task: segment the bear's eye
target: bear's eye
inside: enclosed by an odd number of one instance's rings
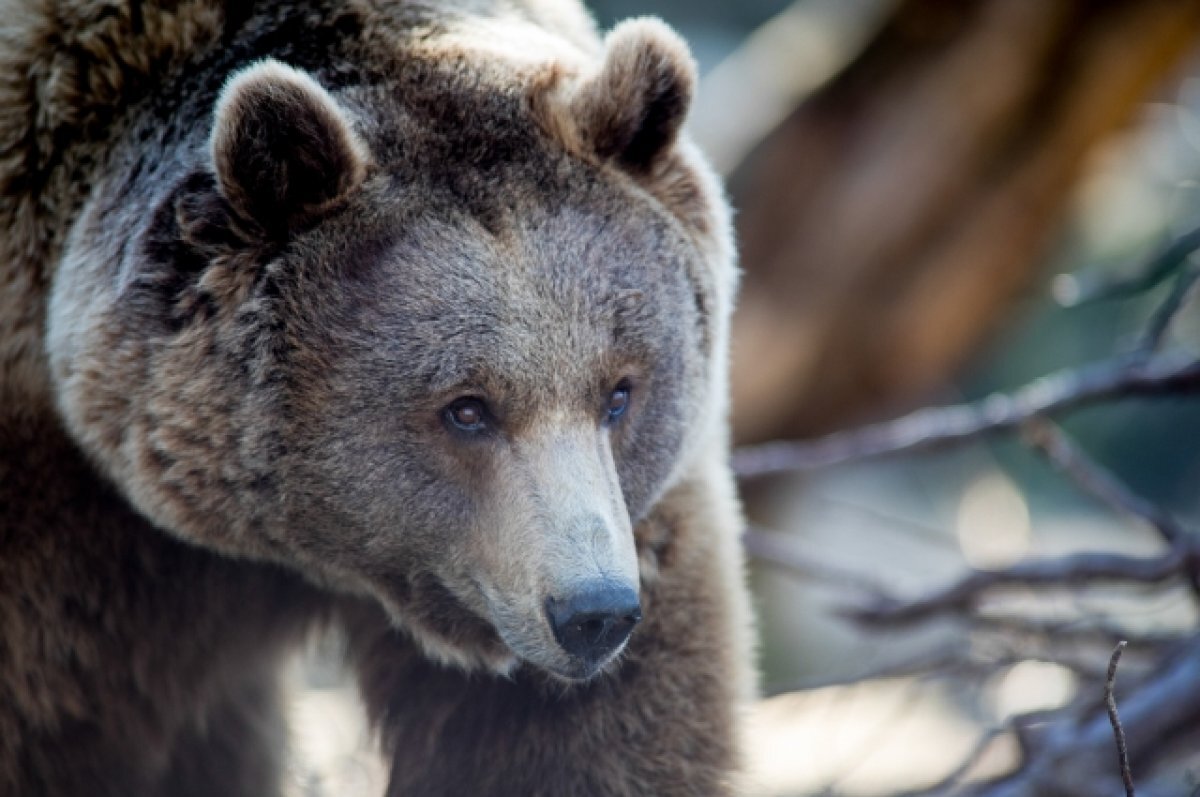
[[[614,389],[609,397],[606,409],[608,422],[611,423],[618,421],[625,413],[630,403],[631,386],[628,380],[622,380]]]
[[[444,411],[444,416],[454,427],[467,432],[479,432],[485,428],[486,408],[484,404],[479,398],[465,397],[456,400],[446,407]]]

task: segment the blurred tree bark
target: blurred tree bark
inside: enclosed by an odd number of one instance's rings
[[[901,0],[858,57],[787,116],[738,167],[731,179],[746,278],[734,329],[734,432],[740,442],[817,434],[911,404],[949,377],[1029,284],[1058,228],[1089,154],[1100,141],[1123,125],[1200,40],[1200,3],[1195,0]]]

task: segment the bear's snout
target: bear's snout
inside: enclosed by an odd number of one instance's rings
[[[592,584],[564,599],[548,598],[546,602],[546,612],[555,638],[564,651],[583,663],[589,676],[599,669],[628,639],[634,627],[642,619],[641,608],[637,593],[629,587],[611,580]]]

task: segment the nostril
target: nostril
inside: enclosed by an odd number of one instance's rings
[[[591,618],[578,625],[578,630],[588,644],[594,644],[599,641],[612,625],[612,619]]]
[[[547,615],[556,639],[567,653],[593,664],[605,658],[624,643],[641,617],[637,594],[630,588],[610,582],[601,582],[564,600],[548,599],[546,603]]]

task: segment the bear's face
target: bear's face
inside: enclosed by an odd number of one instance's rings
[[[216,110],[211,172],[202,170],[176,185],[135,247],[109,241],[85,216],[56,283],[50,333],[61,406],[75,435],[144,513],[181,538],[228,553],[283,562],[318,582],[378,599],[430,654],[453,663],[505,670],[519,659],[567,679],[589,678],[617,655],[641,615],[634,526],[669,484],[710,383],[703,256],[685,225],[635,179],[672,145],[690,78],[673,51],[647,62],[644,50],[677,46],[654,27],[610,39],[610,59],[595,81],[641,68],[654,86],[646,96],[612,98],[622,115],[640,101],[646,112],[605,126],[596,107],[580,107],[580,135],[617,148],[600,158],[579,158],[531,126],[496,145],[520,151],[507,159],[450,153],[433,130],[399,107],[411,137],[392,145],[386,118],[337,102],[308,76],[272,61],[250,67],[229,83]],[[621,48],[637,52],[645,64],[613,63]],[[629,158],[622,170],[605,164],[604,158]]]
[[[292,387],[284,439],[289,544],[303,547],[314,564],[339,570],[339,580],[360,579],[398,615],[426,632],[426,641],[448,659],[493,640],[469,619],[483,617],[504,643],[493,651],[499,662],[508,652],[564,675],[587,675],[607,657],[568,656],[552,617],[572,602],[603,631],[604,622],[632,625],[638,613],[638,574],[632,522],[643,517],[671,475],[706,375],[698,368],[699,326],[685,264],[677,260],[690,246],[650,202],[600,183],[593,202],[553,207],[518,200],[499,237],[450,206],[425,210],[394,230],[361,231],[362,245],[303,252],[280,272],[313,274],[312,262],[344,264],[311,283],[280,279],[280,302],[308,310],[287,323],[303,344],[287,362],[284,381]],[[515,197],[537,195],[510,185]]]

